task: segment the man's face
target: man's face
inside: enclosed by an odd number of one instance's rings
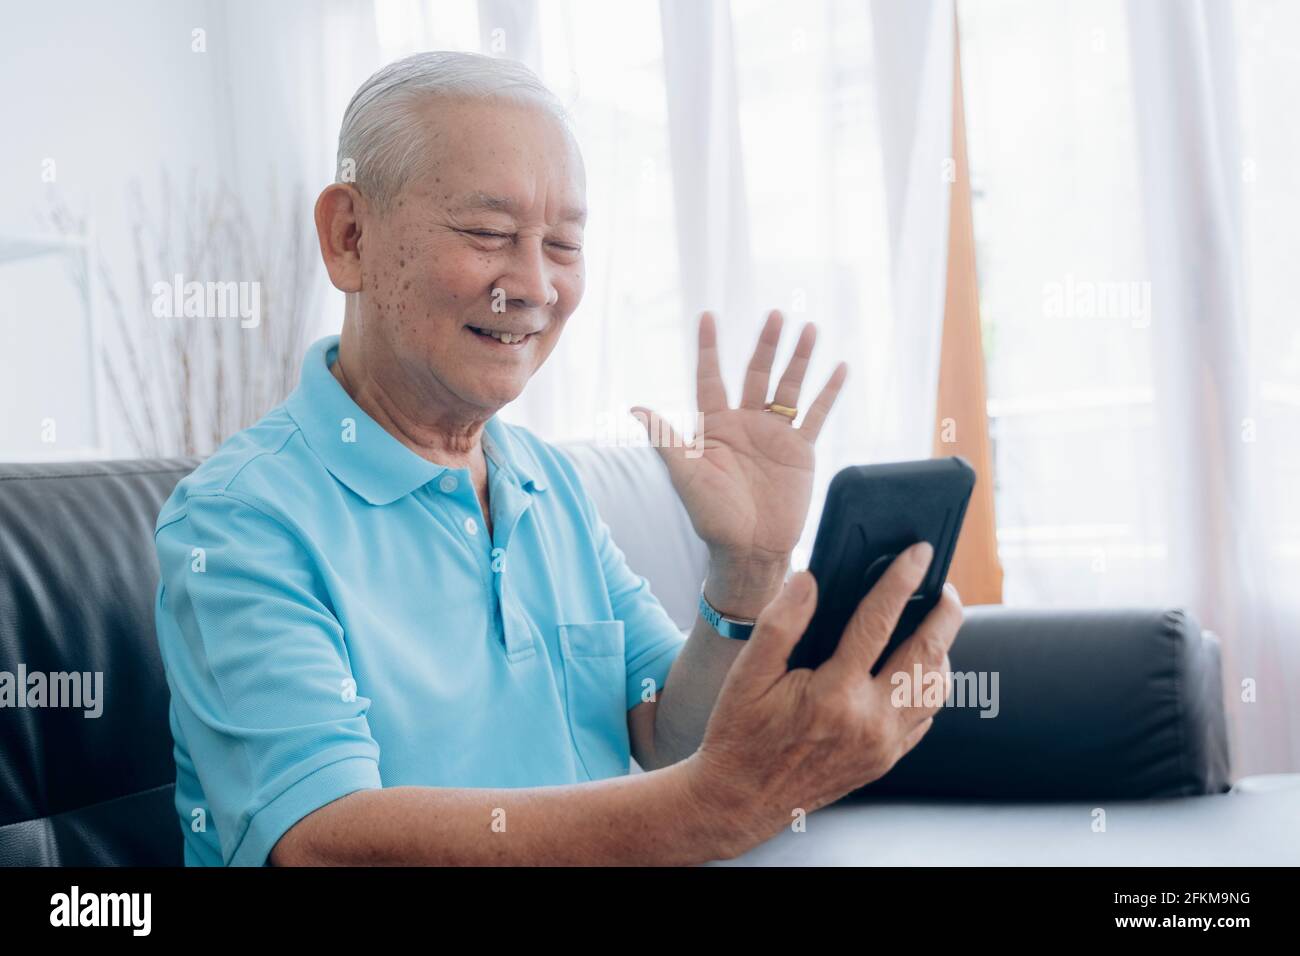
[[[361,328],[366,350],[382,349],[383,359],[405,367],[407,381],[427,383],[428,399],[487,416],[515,398],[554,348],[565,322],[580,300],[584,289],[583,228],[585,217],[585,172],[576,144],[561,122],[540,107],[488,101],[440,99],[421,106],[417,114],[427,127],[427,147],[437,155],[432,171],[411,180],[386,213],[369,215],[359,242],[361,265]],[[502,332],[518,341],[502,341]]]

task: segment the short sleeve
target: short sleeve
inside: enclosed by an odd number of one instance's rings
[[[276,841],[298,820],[328,803],[357,790],[380,787],[379,750],[365,718],[370,701],[357,693],[342,628],[332,611],[309,543],[255,502],[224,492],[190,496],[179,516],[159,528],[155,536],[161,574],[157,606],[157,634],[173,702],[174,713],[201,786],[209,820],[216,827],[223,861],[228,865],[264,865]]]
[[[627,706],[629,710],[646,701],[652,693],[656,698],[665,686],[670,669],[686,640],[661,603],[651,592],[648,581],[630,568],[623,553],[614,541],[607,525],[591,507],[600,559],[615,618],[624,621]]]

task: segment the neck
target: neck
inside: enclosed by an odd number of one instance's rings
[[[417,454],[435,463],[452,467],[472,467],[481,460],[481,433],[490,415],[481,411],[450,407],[450,403],[422,400],[415,397],[419,389],[392,387],[368,372],[370,363],[355,361],[355,352],[348,348],[350,338],[345,328],[331,372],[359,407],[392,435]]]

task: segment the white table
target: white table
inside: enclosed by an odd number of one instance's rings
[[[918,800],[841,803],[807,816],[805,832],[786,831],[743,856],[714,865],[770,866],[1043,865],[1119,866],[1217,866],[1300,865],[1300,774],[1245,777],[1228,794],[1133,802],[1027,804],[922,801]],[[1105,810],[1105,832],[1093,832],[1094,809]]]

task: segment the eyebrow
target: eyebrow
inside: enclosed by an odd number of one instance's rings
[[[497,196],[480,192],[467,195],[457,204],[457,208],[466,209],[485,209],[493,211],[501,211],[512,214],[517,213],[518,207],[515,201],[508,197]],[[573,221],[581,224],[585,223],[587,212],[585,208],[578,206],[569,206],[561,210],[560,217],[561,221]]]

